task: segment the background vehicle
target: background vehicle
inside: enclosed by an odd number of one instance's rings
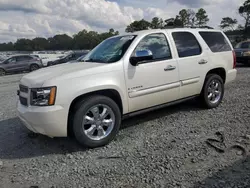
[[[72,52],[65,56],[62,56],[62,57],[58,59],[53,61],[49,61],[48,63],[48,67],[49,66],[60,64],[67,63],[67,62],[76,60],[83,55],[85,55],[88,53],[86,52]]]
[[[235,46],[235,47],[236,59],[237,63],[242,63],[242,64],[250,66],[250,41],[244,41],[239,43]]]
[[[85,57],[88,53],[87,51],[86,53],[78,58],[79,59],[69,61],[69,63],[79,62],[83,61]]]
[[[20,118],[27,128],[34,132],[55,137],[65,137],[72,133],[81,144],[88,147],[98,147],[108,144],[118,134],[122,118],[130,117],[139,114],[181,102],[195,97],[199,98],[201,104],[208,109],[219,107],[224,95],[224,85],[229,83],[235,79],[237,75],[235,54],[229,40],[222,31],[207,29],[186,29],[147,30],[126,35],[112,37],[104,41],[88,53],[83,60],[86,63],[74,63],[42,69],[35,73],[31,73],[23,77],[20,82],[20,94],[17,108]]]
[[[41,60],[41,59],[31,55],[15,55],[17,56],[13,56],[7,59],[2,62],[0,62],[0,76],[2,76],[6,74],[7,73],[19,72],[26,71],[34,71],[38,69],[43,67]]]
[[[45,68],[48,64],[48,62],[53,61],[60,59],[61,54],[43,54],[39,53],[41,54],[30,54],[37,57],[41,59],[43,65]]]

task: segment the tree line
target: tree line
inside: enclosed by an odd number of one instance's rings
[[[19,39],[14,43],[10,42],[0,44],[0,51],[29,51],[52,50],[68,50],[89,49],[93,48],[102,41],[109,37],[114,36],[119,34],[119,32],[114,30],[115,29],[111,29],[107,32],[99,33],[95,31],[91,31],[83,30],[79,32],[71,37],[66,34],[56,35],[54,37],[46,38],[39,37],[32,39],[27,39],[23,38]],[[125,32],[132,32],[149,29],[161,29],[175,27],[193,27],[204,28],[202,27],[211,28],[208,23],[209,23],[209,17],[205,9],[201,8],[196,12],[191,9],[183,9],[179,11],[178,15],[172,18],[164,19],[158,17],[154,17],[150,22],[144,19],[133,22],[126,27]],[[246,0],[241,6],[237,8],[240,16],[244,18],[244,22],[241,26],[235,18],[227,17],[223,17],[219,25],[220,28],[230,35],[240,35],[240,41],[250,37],[250,0]]]
[[[165,20],[162,20],[164,19],[158,17],[154,17],[151,22],[147,21],[143,19],[138,21],[135,21],[126,27],[126,32],[132,32],[149,29],[162,29],[172,27],[210,27],[206,25],[209,23],[209,18],[206,11],[202,8],[201,8],[196,12],[191,9],[182,9],[179,13],[175,18],[169,18]]]
[[[19,39],[14,43],[10,42],[8,43],[4,43],[0,44],[0,51],[32,51],[53,50],[70,50],[87,49],[91,49],[93,48],[102,41],[108,38],[119,34],[119,32],[118,31],[114,31],[114,29],[110,29],[108,32],[100,33],[99,33],[95,31],[91,31],[83,30],[79,32],[72,37],[65,34],[56,35],[52,37],[45,39],[47,38],[38,37],[31,40],[32,39],[27,39],[23,38]]]

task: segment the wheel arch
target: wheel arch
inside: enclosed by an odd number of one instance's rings
[[[215,74],[219,75],[222,79],[225,84],[226,80],[226,72],[225,68],[221,67],[216,68],[212,69],[209,71],[208,72],[206,75],[206,76],[210,74]]]
[[[90,96],[93,95],[100,95],[108,97],[115,101],[118,106],[121,112],[122,115],[124,111],[124,101],[122,101],[122,97],[120,93],[115,89],[99,89],[101,90],[97,90],[89,92],[76,96],[72,101],[69,107],[68,117],[67,128],[68,135],[71,136],[73,135],[72,126],[74,115],[75,111],[77,107],[77,104],[85,98]]]

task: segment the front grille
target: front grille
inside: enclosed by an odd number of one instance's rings
[[[28,87],[21,85],[19,85],[20,91],[20,92],[27,93],[28,93]]]
[[[27,98],[25,98],[21,96],[19,96],[20,103],[25,106],[28,106],[28,102]]]

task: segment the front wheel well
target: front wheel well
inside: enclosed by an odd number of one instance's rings
[[[75,113],[77,108],[77,104],[79,104],[83,99],[92,95],[100,95],[108,97],[115,101],[118,106],[122,115],[123,111],[123,107],[121,97],[118,91],[117,91],[113,89],[104,89],[106,90],[101,90],[95,91],[81,95],[75,98],[72,102],[69,109],[68,118],[68,122],[67,126],[68,136],[75,136],[73,135],[72,126],[73,122],[74,114]]]
[[[206,76],[210,74],[215,74],[219,75],[222,79],[225,84],[226,80],[226,72],[224,68],[217,68],[210,70],[207,74]]]

